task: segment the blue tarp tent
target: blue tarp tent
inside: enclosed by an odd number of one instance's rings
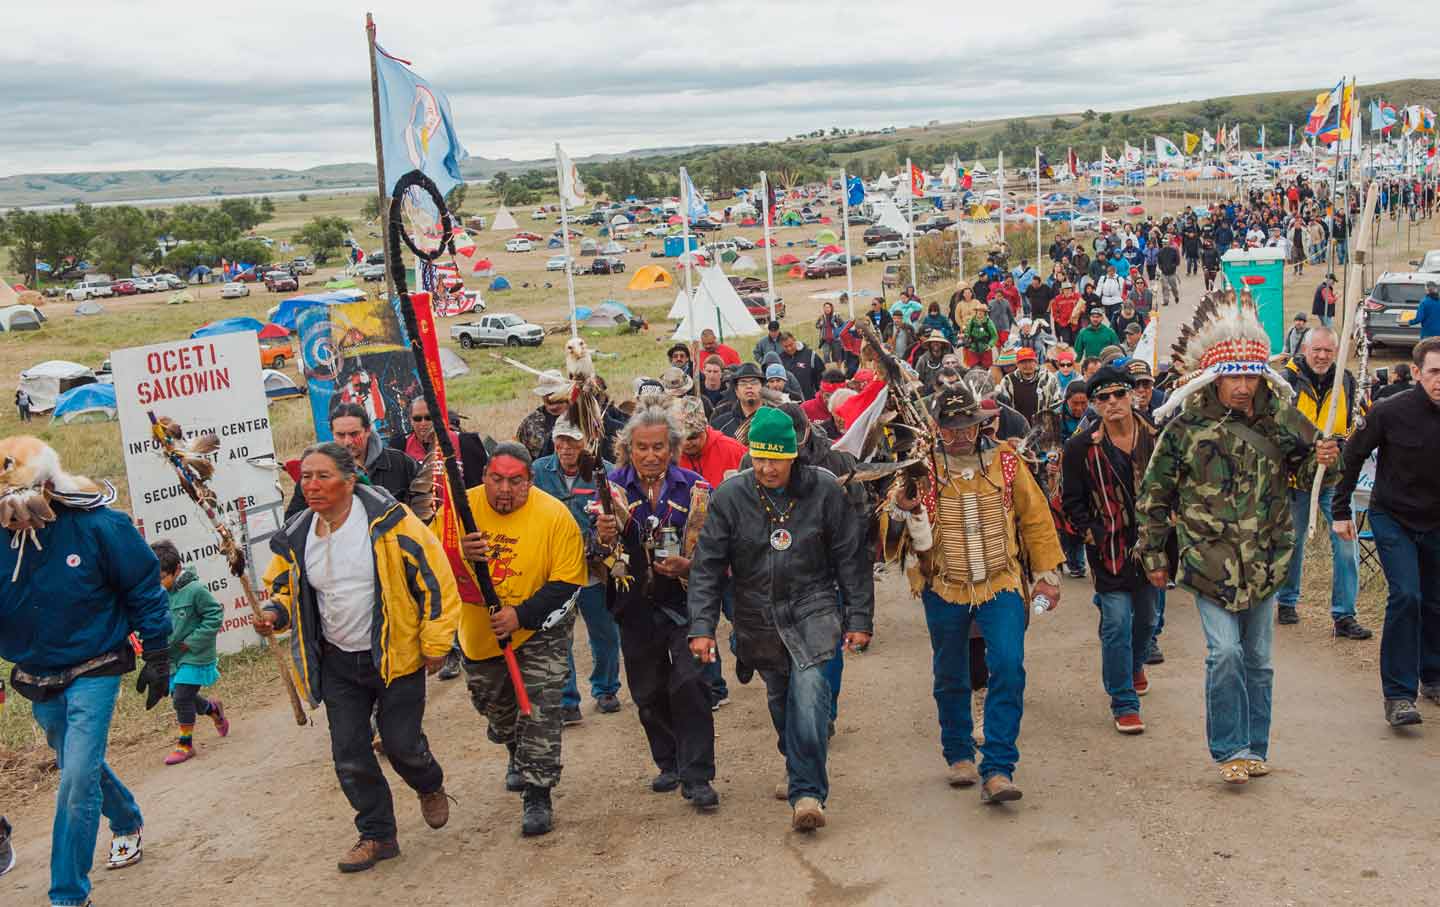
[[[293,334],[297,332],[297,319],[300,311],[309,305],[329,305],[363,300],[366,296],[363,290],[351,289],[293,297],[285,300],[277,307],[270,320]]]
[[[52,416],[52,421],[57,420],[63,423],[79,421],[107,421],[117,418],[116,393],[113,384],[90,383],[73,388],[63,393],[57,398]]]
[[[507,278],[500,276],[496,276],[491,282],[489,286],[490,290],[494,291],[511,289],[511,285]]]
[[[264,327],[263,323],[253,318],[245,317],[238,317],[216,321],[201,327],[189,335],[193,338],[248,331],[258,334]]]
[[[202,277],[209,274],[211,272],[211,268],[201,265],[191,270],[187,276],[187,280],[192,282],[196,280],[197,277]]]

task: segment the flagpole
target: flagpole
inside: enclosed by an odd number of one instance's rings
[[[854,320],[854,294],[851,259],[848,217],[848,183],[845,169],[842,165],[840,170],[842,222],[847,293],[847,300],[849,307],[849,319]]]
[[[1042,238],[1041,233],[1041,218],[1040,177],[1040,152],[1038,144],[1035,148],[1035,188],[1036,228],[1035,232],[1036,238],[1036,261],[1035,265],[1037,275],[1040,267]]]
[[[387,299],[394,299],[395,293],[390,265],[397,250],[391,249],[390,232],[386,227],[389,222],[390,197],[387,193],[381,127],[381,116],[376,58],[376,28],[372,15],[366,12],[366,31],[369,54],[376,167],[378,207],[382,247],[386,259],[385,278]]]
[[[769,320],[775,320],[775,296],[770,224],[771,211],[769,201],[770,195],[768,177],[766,171],[761,171],[761,204],[763,231],[763,241],[765,250],[767,281],[767,304]]]
[[[698,357],[699,337],[698,324],[695,317],[692,268],[693,258],[690,247],[690,203],[691,185],[686,168],[682,166],[680,170],[680,193],[682,224],[682,254],[684,266],[687,303],[687,313],[691,329],[691,362],[694,363]],[[721,334],[719,322],[717,318],[717,339]]]
[[[918,291],[916,273],[915,250],[915,228],[913,214],[914,182],[913,175],[913,165],[910,158],[906,158],[907,202],[908,238],[910,272],[910,286]]]
[[[557,179],[561,211],[562,240],[565,257],[565,268],[572,337],[578,337],[578,325],[575,292],[573,277],[573,263],[569,238],[568,209],[566,198],[566,175],[562,171],[562,153],[557,141],[555,148]]]
[[[1106,177],[1106,157],[1107,159],[1106,147],[1102,145],[1100,176],[1100,187],[1098,209],[1097,231],[1103,236],[1104,232],[1103,228],[1104,222],[1104,200]]]
[[[1003,150],[997,153],[997,168],[996,181],[999,188],[1000,200],[1000,243],[1002,252],[1006,257],[1008,264],[1008,247],[1006,243],[1006,220],[1005,211],[1008,199],[1005,189],[1003,155]]]
[[[958,154],[954,159],[956,197],[955,201],[956,211],[957,252],[957,281],[959,288],[963,288],[964,282],[964,270],[963,253],[964,249],[963,230],[963,210],[961,166]]]

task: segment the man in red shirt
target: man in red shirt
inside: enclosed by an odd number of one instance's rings
[[[674,415],[681,425],[682,436],[678,465],[699,474],[713,487],[719,487],[729,473],[737,470],[747,448],[739,442],[710,426],[699,398],[692,395],[675,400]]]
[[[702,362],[707,354],[719,355],[726,366],[738,366],[741,362],[739,354],[732,348],[727,345],[720,343],[714,331],[710,329],[704,329],[701,335],[701,346],[704,354],[700,357]]]
[[[843,370],[834,366],[826,368],[820,378],[819,387],[814,396],[802,403],[802,410],[812,424],[820,424],[830,419],[829,400],[834,391],[846,386],[846,378]]]

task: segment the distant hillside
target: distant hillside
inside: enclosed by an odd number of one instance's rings
[[[913,152],[917,161],[950,154],[989,156],[1002,147],[1012,154],[1039,144],[1050,154],[1062,153],[1066,145],[1091,158],[1103,142],[1115,150],[1122,141],[1145,145],[1154,133],[1164,134],[1178,142],[1180,129],[1240,123],[1245,144],[1254,143],[1260,123],[1266,125],[1269,146],[1283,145],[1290,125],[1302,122],[1321,86],[1308,89],[1181,101],[1124,111],[1055,113],[1003,119],[905,127],[889,134],[837,135],[788,139],[784,146],[813,146],[859,173],[882,169]],[[221,167],[180,170],[148,170],[0,176],[0,209],[30,205],[61,205],[248,193],[313,192],[371,185],[375,177],[372,163],[346,163],[296,170]],[[1409,79],[1358,87],[1362,101],[1379,96],[1400,105],[1419,103],[1440,109],[1440,79]],[[551,159],[522,161],[474,157],[461,168],[467,179],[486,179],[503,170],[515,175],[530,169],[552,170]],[[724,145],[643,149],[577,158],[578,163],[597,164],[620,159],[668,159],[718,150]]]

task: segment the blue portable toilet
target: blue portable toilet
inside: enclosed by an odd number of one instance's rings
[[[683,233],[682,235],[666,236],[664,243],[664,253],[665,257],[680,257],[686,250]],[[690,237],[690,243],[689,248],[692,250],[697,249],[699,245],[698,239],[693,233]]]

